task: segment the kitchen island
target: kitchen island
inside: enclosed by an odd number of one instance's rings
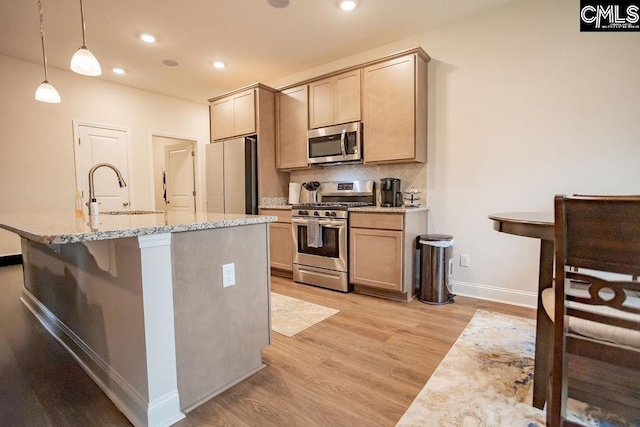
[[[275,217],[196,213],[152,213],[88,216],[77,218],[71,213],[5,214],[0,216],[0,226],[21,236],[24,271],[24,284],[21,300],[75,359],[135,426],[168,426],[180,420],[190,410],[263,368],[261,349],[270,343],[270,296],[268,223],[275,221]],[[234,285],[223,286],[223,265],[232,265]]]

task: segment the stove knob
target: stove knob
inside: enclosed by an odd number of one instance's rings
[[[331,212],[330,216],[335,217],[336,217],[336,212]]]
[[[299,215],[308,215],[308,211],[299,211]]]
[[[319,212],[317,211],[315,211],[314,214],[314,216],[320,216]]]
[[[335,213],[332,213],[327,211],[326,213],[325,211],[325,216],[330,217],[332,214],[335,215]]]

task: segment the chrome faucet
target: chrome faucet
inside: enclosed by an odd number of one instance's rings
[[[120,188],[126,187],[126,183],[123,178],[121,172],[114,166],[108,163],[98,163],[91,168],[88,175],[89,183],[89,203],[95,201],[96,201],[94,191],[94,174],[97,169],[101,167],[108,167],[112,169],[116,173],[118,180]]]

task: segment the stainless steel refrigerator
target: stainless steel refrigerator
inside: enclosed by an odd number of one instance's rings
[[[257,151],[257,137],[243,137],[212,143],[206,145],[206,178],[207,212],[214,213],[252,214],[258,214]]]

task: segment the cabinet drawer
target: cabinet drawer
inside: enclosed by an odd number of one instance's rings
[[[372,213],[360,213],[352,212],[350,215],[350,226],[360,228],[395,230],[403,231],[403,224],[404,214]]]
[[[278,218],[277,222],[286,223],[291,223],[291,217],[292,215],[291,210],[271,209],[260,209],[260,215],[265,216],[275,216]]]

